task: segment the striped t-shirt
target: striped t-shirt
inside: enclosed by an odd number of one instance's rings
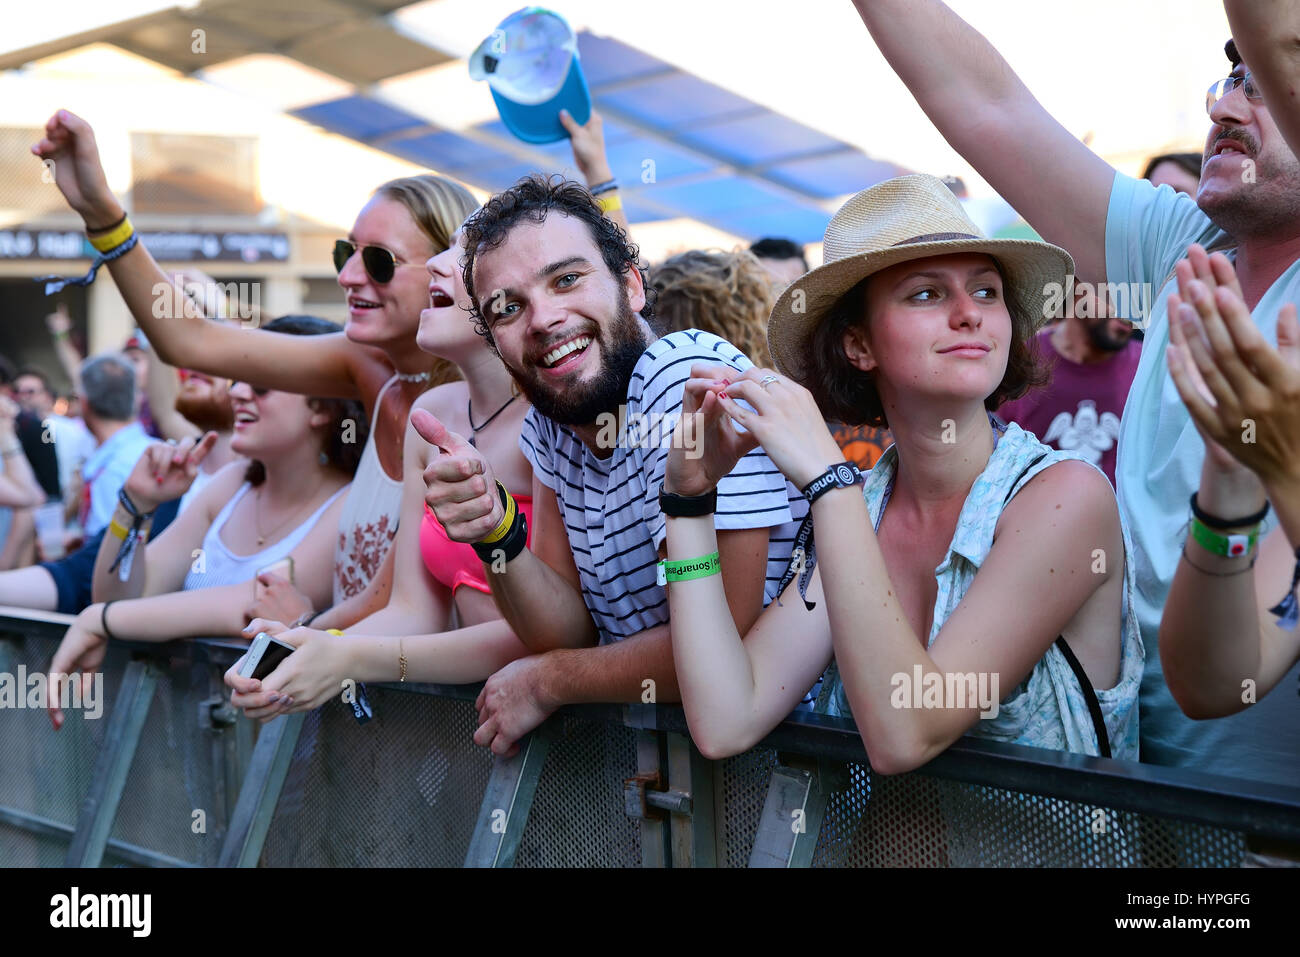
[[[727,364],[741,373],[752,365],[745,355],[723,339],[706,332],[685,329],[659,339],[647,348],[633,369],[624,414],[603,433],[618,439],[611,456],[598,459],[571,430],[530,409],[522,428],[520,446],[540,481],[555,492],[581,583],[583,597],[604,644],[625,638],[669,620],[665,588],[657,584],[658,549],[667,534],[657,497],[692,363]],[[789,561],[799,521],[807,514],[807,503],[760,448],[747,453],[719,483],[715,525],[719,530],[770,527],[764,603],[770,602]]]

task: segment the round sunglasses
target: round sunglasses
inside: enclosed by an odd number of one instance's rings
[[[383,247],[372,245],[358,245],[346,239],[339,239],[334,242],[333,253],[333,262],[338,273],[342,272],[348,262],[359,249],[361,253],[363,266],[368,276],[377,284],[386,284],[392,280],[398,265],[412,265],[414,264],[398,263],[393,253]]]

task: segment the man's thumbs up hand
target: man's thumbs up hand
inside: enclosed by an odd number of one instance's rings
[[[411,424],[417,435],[439,451],[423,473],[426,489],[425,500],[451,540],[466,543],[480,542],[495,529],[505,514],[494,475],[489,464],[479,451],[461,436],[449,430],[428,410],[419,409],[412,411]]]

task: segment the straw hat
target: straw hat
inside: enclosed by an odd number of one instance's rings
[[[1047,289],[1067,290],[1075,265],[1066,250],[1044,242],[1011,239],[997,240],[984,238],[949,188],[935,176],[916,174],[891,179],[854,195],[835,213],[824,235],[825,264],[792,283],[779,297],[768,323],[768,343],[776,370],[805,385],[811,334],[830,308],[862,279],[898,263],[941,255],[975,252],[990,255],[998,261],[1004,276],[1005,297],[1013,317],[1026,326],[1020,331],[1027,338],[1046,322]]]

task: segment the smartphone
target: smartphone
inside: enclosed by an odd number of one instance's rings
[[[255,600],[261,600],[266,591],[266,587],[260,582],[260,575],[267,573],[272,573],[285,578],[292,584],[294,580],[294,563],[291,555],[281,560],[258,570],[256,577],[254,578]]]
[[[265,632],[259,632],[252,641],[239,673],[241,677],[262,680],[272,673],[281,661],[294,651],[295,647],[272,636]]]

